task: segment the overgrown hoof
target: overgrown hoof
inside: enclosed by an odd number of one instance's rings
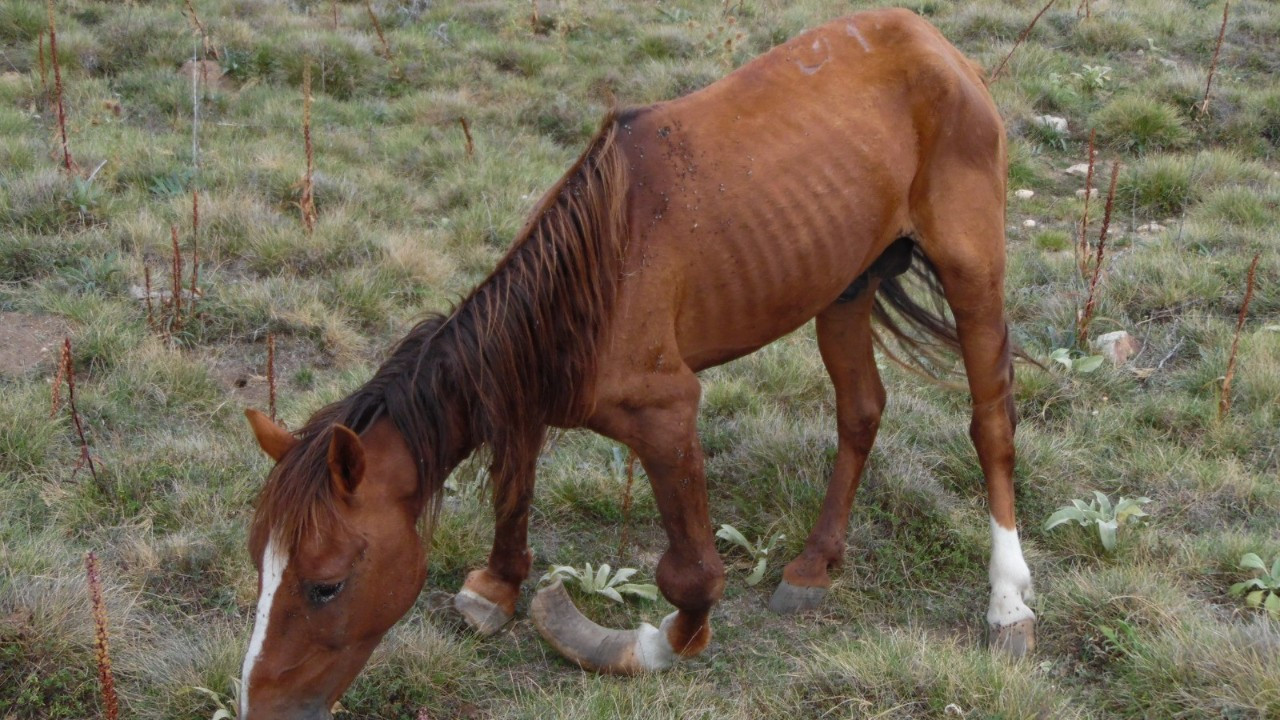
[[[1021,658],[1034,651],[1036,644],[1035,630],[1036,624],[1035,618],[1029,618],[1009,624],[1000,626],[988,625],[988,647],[994,652],[1005,654],[1014,658]]]
[[[669,669],[678,657],[667,640],[667,632],[676,613],[667,617],[660,628],[644,623],[638,629],[626,631],[604,628],[589,620],[577,610],[561,582],[557,581],[538,591],[530,606],[530,615],[541,636],[563,656],[584,669],[606,674],[631,675]]]
[[[475,592],[464,587],[454,597],[453,601],[454,607],[472,629],[479,634],[486,637],[493,635],[512,619],[513,615],[494,603]]]
[[[772,596],[768,606],[769,610],[778,614],[791,614],[813,610],[820,606],[827,592],[827,587],[809,587],[792,585],[784,579],[779,585]]]

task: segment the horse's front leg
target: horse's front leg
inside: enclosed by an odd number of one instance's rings
[[[495,520],[493,545],[486,567],[474,570],[468,574],[461,590],[454,596],[454,606],[472,628],[482,636],[492,635],[513,618],[521,585],[530,573],[532,558],[527,542],[529,507],[533,494],[538,452],[545,434],[545,428],[538,428],[536,438],[520,445],[531,449],[528,453],[505,464],[495,463],[491,471]]]
[[[706,647],[711,637],[709,612],[724,590],[724,568],[715,547],[709,515],[702,453],[695,427],[700,387],[692,371],[684,366],[672,372],[645,375],[602,398],[589,424],[592,429],[628,445],[637,453],[650,479],[670,544],[657,567],[657,583],[665,598],[678,609],[656,627],[646,624],[633,631],[603,629],[580,614],[558,583],[540,592],[531,605],[531,615],[544,638],[566,657],[585,668],[605,673],[626,674],[667,669],[680,657],[696,655]]]

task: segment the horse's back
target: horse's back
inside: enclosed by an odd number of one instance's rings
[[[919,168],[960,114],[968,126],[977,118],[1002,137],[999,119],[974,67],[927,22],[906,10],[858,13],[805,32],[702,90],[674,100],[621,113],[619,140],[631,172],[630,217],[632,240],[620,311],[634,319],[644,314],[645,335],[663,330],[653,316],[665,309],[670,314],[674,339],[686,363],[700,369],[745,354],[798,327],[831,303],[892,241],[912,231],[909,200]]]

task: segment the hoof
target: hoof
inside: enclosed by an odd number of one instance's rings
[[[776,589],[768,605],[769,610],[778,614],[792,614],[816,609],[820,606],[827,592],[827,587],[809,587],[792,585],[784,579]]]
[[[1011,624],[999,626],[988,625],[988,646],[994,652],[1005,654],[1014,658],[1021,658],[1033,652],[1036,644],[1035,633],[1036,618],[1028,618]]]
[[[486,637],[493,635],[512,619],[513,614],[505,612],[502,608],[469,589],[463,588],[454,597],[453,603],[455,608],[473,630],[479,634]]]

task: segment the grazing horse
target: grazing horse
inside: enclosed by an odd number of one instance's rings
[[[248,544],[261,575],[257,614],[244,664],[242,719],[324,718],[386,632],[412,605],[427,575],[423,531],[438,511],[444,478],[468,455],[483,447],[489,454],[496,529],[487,565],[468,574],[454,604],[478,631],[491,634],[513,617],[522,583],[532,569],[527,534],[536,463],[549,427],[586,427],[632,448],[647,470],[669,543],[655,570],[659,589],[676,610],[656,627],[607,631],[581,616],[557,584],[538,592],[530,612],[542,635],[563,655],[585,668],[613,674],[660,670],[702,651],[711,639],[710,612],[724,589],[724,568],[715,545],[696,421],[700,394],[697,372],[752,352],[815,318],[819,351],[835,387],[838,448],[821,514],[800,555],[787,565],[769,607],[789,613],[818,605],[844,552],[848,514],[886,399],[874,360],[874,318],[914,355],[943,344],[960,350],[972,398],[971,435],[988,488],[991,519],[989,639],[993,646],[1019,655],[1033,648],[1035,617],[1025,602],[1032,586],[1015,527],[1011,344],[1003,306],[1006,149],[1002,123],[979,71],[926,22],[905,10],[858,13],[806,32],[708,87],[676,100],[612,113],[576,163],[540,201],[494,272],[448,313],[429,318],[411,330],[367,384],[318,412],[294,435],[252,410],[247,414],[262,449],[277,461],[261,493]],[[935,297],[927,304],[906,291],[905,272],[917,274]]]

